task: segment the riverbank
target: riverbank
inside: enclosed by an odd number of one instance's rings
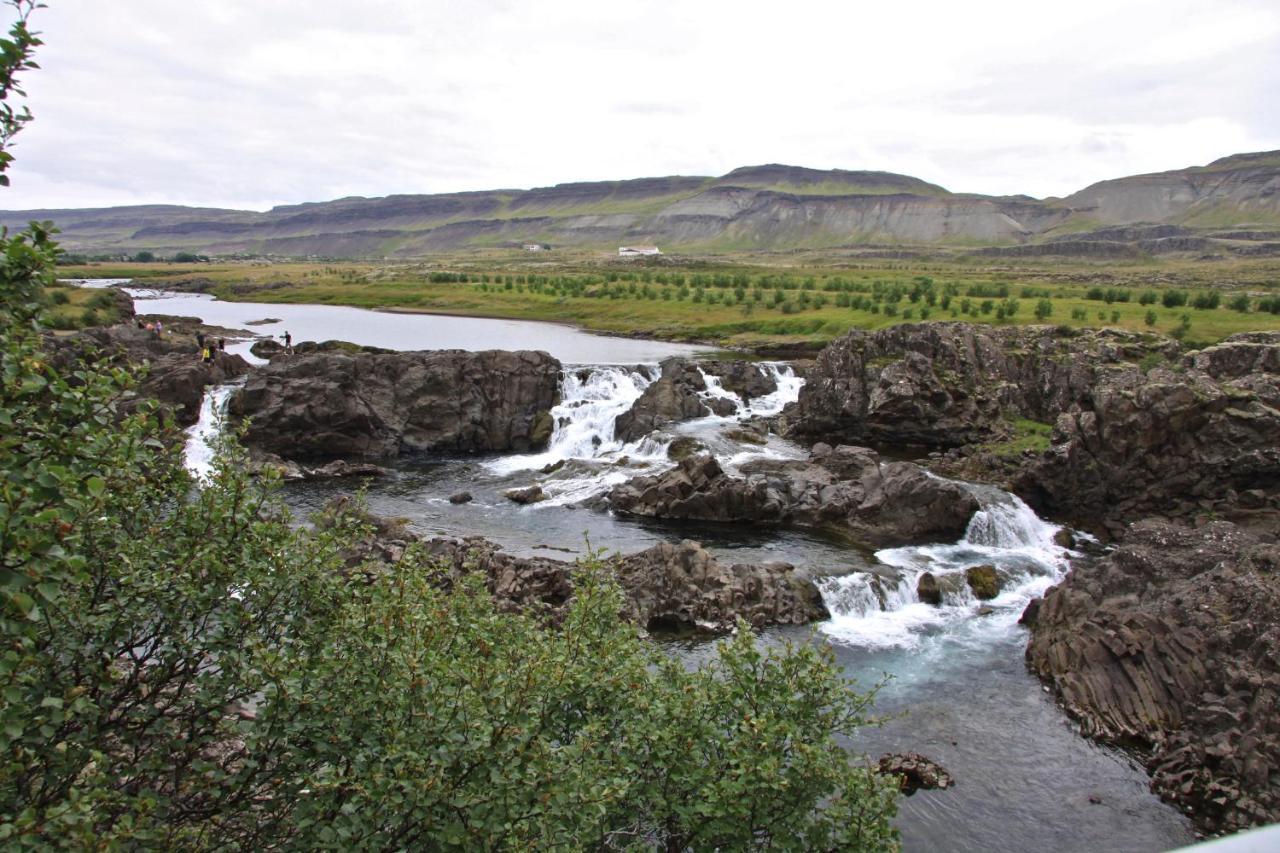
[[[1276,262],[1265,260],[1216,266],[1205,263],[1035,265],[1004,260],[1000,265],[931,261],[902,262],[760,258],[720,261],[669,259],[654,265],[575,257],[561,261],[514,259],[483,255],[447,256],[428,263],[255,263],[166,266],[139,264],[65,268],[60,275],[145,276],[149,285],[215,294],[224,299],[279,304],[322,304],[561,323],[596,332],[628,335],[641,332],[659,340],[708,342],[738,348],[825,343],[852,329],[875,330],[905,322],[951,320],[1002,326],[1045,322],[1072,328],[1104,326],[1132,331],[1171,333],[1193,344],[1211,343],[1241,331],[1280,329],[1280,289],[1275,285]]]

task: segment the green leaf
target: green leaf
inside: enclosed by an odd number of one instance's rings
[[[106,485],[105,481],[100,477],[95,476],[89,478],[86,482],[86,486],[90,494],[96,498],[101,496],[105,489]]]

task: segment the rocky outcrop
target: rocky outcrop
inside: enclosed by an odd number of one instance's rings
[[[253,450],[248,453],[247,462],[250,470],[257,473],[269,470],[276,472],[284,481],[328,480],[365,477],[383,477],[392,473],[387,469],[369,462],[351,462],[339,459],[318,466],[309,466],[258,450]]]
[[[916,541],[955,540],[963,534],[978,504],[975,498],[961,485],[934,477],[910,462],[883,462],[873,450],[856,447],[830,448],[820,444],[807,461],[757,460],[741,466],[741,477],[726,474],[711,455],[686,456],[674,469],[656,475],[639,477],[615,487],[608,495],[608,505],[618,511],[655,518],[734,522],[761,522],[821,528],[864,542],[879,545],[898,545]]]
[[[211,362],[204,362],[194,340],[184,335],[158,334],[126,324],[87,329],[74,335],[46,339],[55,357],[67,367],[77,358],[94,360],[105,359],[145,368],[145,374],[136,391],[140,398],[157,400],[170,409],[176,422],[183,426],[191,425],[198,419],[205,387],[227,382],[248,372],[251,366],[238,355],[215,350]]]
[[[661,363],[661,376],[649,385],[628,411],[621,414],[615,420],[615,438],[627,442],[638,441],[654,430],[667,425],[710,415],[712,410],[703,395],[707,388],[703,375],[695,364],[683,358],[669,358]]]
[[[1280,341],[1280,333],[1248,333],[1183,357],[1179,362],[1145,371],[1134,368],[1110,374],[1088,389],[1076,406],[1058,417],[1049,451],[1027,466],[1015,482],[1015,489],[1040,510],[1085,521],[1102,518],[1116,534],[1125,522],[1151,515],[1180,516],[1212,514],[1244,521],[1252,515],[1271,525],[1280,515]]]
[[[880,774],[899,777],[900,791],[909,796],[919,790],[946,789],[954,785],[953,778],[941,765],[917,753],[891,753],[880,756],[877,769]]]
[[[648,629],[722,633],[732,630],[740,618],[756,628],[782,624],[805,624],[829,616],[816,587],[809,578],[786,563],[723,564],[695,542],[687,541],[663,544],[608,562],[624,594],[623,616]],[[476,571],[484,575],[487,588],[502,607],[510,609],[540,608],[557,619],[572,598],[577,564],[543,557],[519,557],[500,551],[497,545],[481,538],[421,540],[395,521],[366,516],[374,534],[346,555],[348,566],[353,569],[369,561],[393,563],[401,559],[411,544],[420,543],[428,555],[442,562],[454,579]]]
[[[1150,353],[1173,358],[1179,347],[1171,340],[1110,330],[1063,333],[1048,326],[991,327],[959,323],[903,324],[871,333],[856,330],[836,340],[820,353],[795,404],[786,410],[789,434],[849,443],[880,443],[941,448],[955,447],[999,436],[1011,418],[1050,420],[1084,397],[1102,375],[1130,368]]]
[[[1023,620],[1032,626],[1026,657],[1032,669],[1054,687],[1064,707],[1095,739],[1145,749],[1154,791],[1187,811],[1207,831],[1229,831],[1280,820],[1280,728],[1280,544],[1258,538],[1227,522],[1215,522],[1198,529],[1151,519],[1131,525],[1117,550],[1102,559],[1077,562],[1068,578],[1030,606]]]
[[[465,351],[450,350],[380,354],[321,353],[278,358],[259,370],[232,399],[228,410],[234,415],[251,418],[243,441],[250,446],[298,460],[341,457],[385,458],[425,451],[526,451],[539,446],[534,437],[558,397],[560,362],[543,352]]]

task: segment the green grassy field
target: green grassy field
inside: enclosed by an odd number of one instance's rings
[[[222,298],[269,303],[314,303],[564,322],[598,331],[651,334],[664,339],[701,340],[736,346],[827,341],[852,328],[877,329],[903,322],[958,320],[997,324],[1044,323],[1077,327],[1109,327],[1174,334],[1188,343],[1211,343],[1238,331],[1280,329],[1280,260],[1256,259],[1222,262],[1154,261],[1113,264],[1078,262],[865,261],[833,255],[792,253],[707,259],[671,258],[641,262],[618,261],[599,253],[540,255],[506,250],[462,253],[426,263],[258,263],[110,265],[64,268],[61,276],[144,277],[151,285],[199,279]]]
[[[87,289],[70,286],[58,286],[45,289],[43,296],[45,311],[45,322],[50,328],[63,331],[80,329],[91,326],[111,324],[119,321],[120,317],[115,295],[108,291]]]

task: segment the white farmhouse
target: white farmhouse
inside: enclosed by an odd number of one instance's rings
[[[661,253],[658,247],[654,246],[625,246],[619,248],[618,253],[620,257],[632,257],[654,255],[660,255]]]

